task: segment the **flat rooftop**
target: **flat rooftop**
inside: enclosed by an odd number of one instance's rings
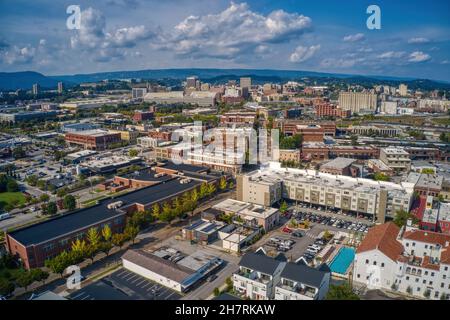
[[[443,176],[434,174],[425,174],[413,172],[411,172],[408,176],[406,182],[414,183],[416,187],[423,188],[437,189],[441,189],[442,188],[443,180]]]
[[[152,204],[172,196],[186,191],[195,186],[199,186],[202,182],[193,180],[188,183],[181,184],[179,179],[168,180],[118,197],[113,199],[104,200],[98,205],[83,209],[78,210],[68,214],[61,215],[57,217],[8,233],[15,239],[26,246],[40,243],[69,234],[96,224],[104,220],[108,220],[114,217],[124,216],[126,213],[120,210],[111,210],[107,208],[108,203],[123,201],[123,208],[137,203],[142,204]]]
[[[339,157],[335,159],[330,161],[330,162],[324,164],[319,168],[324,169],[344,169],[348,167],[353,164],[356,160],[357,159],[345,158]]]
[[[213,206],[214,209],[229,212],[234,212],[236,213],[246,208],[250,207],[249,203],[236,200],[232,199],[227,199]]]
[[[109,210],[106,206],[110,203],[119,201],[119,199],[110,199],[98,205],[83,209],[78,210],[68,214],[61,215],[39,223],[9,233],[12,237],[21,243],[26,246],[43,242],[65,235],[98,223],[101,221],[124,215],[126,213],[114,210]]]
[[[353,192],[374,193],[384,190],[390,191],[391,195],[396,195],[400,196],[408,194],[409,191],[402,185],[390,182],[377,181],[361,178],[354,178],[346,176],[323,173],[313,170],[306,170],[287,168],[281,168],[281,164],[276,162],[270,162],[268,166],[263,167],[259,170],[251,172],[246,175],[253,182],[270,185],[276,183],[286,182],[303,183],[318,186],[322,186],[349,190]]]

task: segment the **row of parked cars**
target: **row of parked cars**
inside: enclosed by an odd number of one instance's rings
[[[282,239],[277,237],[273,237],[269,239],[269,241],[265,244],[268,246],[276,248],[278,252],[286,252],[292,249],[292,247],[295,243],[295,241],[291,239]]]
[[[302,257],[309,263],[313,260],[318,253],[322,250],[327,243],[327,241],[325,239],[321,238],[316,238],[313,244],[309,245],[306,250]]]
[[[369,226],[361,222],[352,222],[337,218],[327,217],[322,216],[310,213],[300,212],[295,215],[297,220],[302,221],[306,220],[312,222],[321,224],[335,227],[339,229],[345,229],[351,231],[368,233]]]

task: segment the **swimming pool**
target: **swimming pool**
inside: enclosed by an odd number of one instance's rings
[[[355,256],[355,252],[354,248],[342,247],[334,258],[330,265],[330,268],[332,272],[344,275],[352,262],[353,262]]]

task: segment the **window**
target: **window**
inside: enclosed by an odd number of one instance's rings
[[[357,278],[360,278],[360,274],[357,274]]]
[[[375,265],[376,267],[377,263],[376,260],[375,262],[374,260],[373,265]]]
[[[381,267],[384,267],[386,265],[383,263],[381,263]]]
[[[366,264],[369,264],[369,260],[367,258],[366,260]]]

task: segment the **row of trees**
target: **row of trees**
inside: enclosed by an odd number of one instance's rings
[[[108,256],[113,246],[117,246],[121,248],[126,241],[130,240],[134,241],[139,231],[139,227],[135,226],[128,222],[123,233],[113,233],[109,225],[105,225],[101,231],[99,232],[97,228],[93,228],[89,229],[86,235],[86,240],[82,239],[78,239],[72,243],[71,250],[67,251],[64,251],[52,259],[47,260],[45,264],[51,271],[62,276],[65,269],[71,265],[78,264],[89,258],[93,263],[94,258],[98,253],[103,252]]]
[[[18,192],[19,190],[19,186],[17,182],[12,178],[8,176],[5,174],[0,174],[0,192]]]

